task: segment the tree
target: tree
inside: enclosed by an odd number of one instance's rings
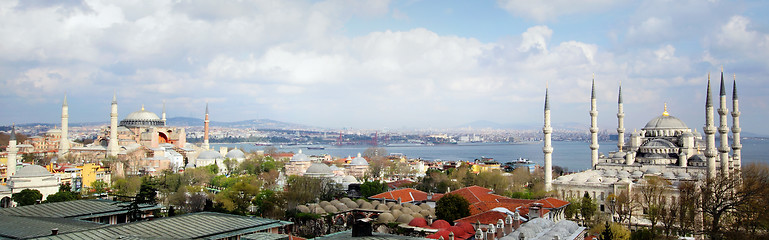
[[[223,163],[226,168],[226,174],[228,175],[233,172],[238,165],[239,164],[237,160],[236,159],[226,158],[223,161]]]
[[[581,203],[580,199],[576,198],[568,199],[569,203],[564,211],[565,217],[568,218],[575,218],[578,213],[580,213],[581,209]]]
[[[92,181],[91,185],[94,194],[98,196],[101,196],[106,193],[108,187],[109,187],[107,183],[101,180],[97,180],[93,182]]]
[[[222,203],[224,207],[233,214],[244,215],[250,212],[249,209],[254,198],[259,192],[259,187],[256,183],[245,181],[240,181],[232,186],[227,188],[216,195],[216,201]]]
[[[380,193],[385,192],[387,191],[388,187],[386,183],[375,180],[373,181],[367,181],[360,185],[361,195],[365,198],[367,198]]]
[[[612,222],[606,222],[606,224],[598,224],[594,229],[590,229],[590,233],[600,233],[598,239],[605,240],[630,240],[630,230],[620,224]]]
[[[46,197],[45,203],[60,202],[71,201],[79,199],[79,194],[75,192],[67,191],[60,191],[54,194],[53,194]]]
[[[595,204],[590,196],[586,191],[581,201],[580,206],[580,212],[582,216],[583,220],[583,226],[585,222],[587,220],[593,219],[592,218],[597,208]]]
[[[699,196],[698,188],[694,182],[683,182],[678,186],[679,194],[679,202],[678,213],[676,217],[678,228],[679,226],[680,233],[684,235],[693,234],[695,230],[695,219],[698,215],[699,210],[698,206],[700,197]]]
[[[278,192],[267,189],[262,191],[254,198],[253,203],[257,210],[257,214],[262,217],[265,217],[273,219],[279,219],[284,217],[285,211],[285,200],[280,192]]]
[[[750,205],[751,201],[766,195],[766,187],[769,182],[769,176],[765,175],[768,171],[763,171],[758,169],[760,165],[748,165],[745,169],[745,174],[740,178],[740,172],[734,172],[728,175],[720,174],[713,178],[707,178],[700,188],[701,199],[700,206],[704,215],[704,229],[706,234],[712,239],[725,239],[726,225],[722,220],[728,220],[736,216],[733,214],[736,210]]]
[[[627,190],[622,190],[619,195],[616,195],[615,209],[617,216],[617,221],[622,224],[626,220],[628,220],[628,225],[633,212],[637,210],[637,206],[630,195]]]
[[[12,200],[18,204],[18,206],[22,206],[31,205],[35,204],[42,200],[42,195],[39,190],[33,189],[25,189],[17,193],[12,194]]]
[[[656,234],[655,228],[662,214],[663,194],[667,191],[667,187],[671,185],[669,181],[657,176],[646,176],[643,183],[638,187],[640,194],[640,202],[645,212],[646,217],[651,223],[651,230],[652,234]]]
[[[276,147],[272,146],[268,146],[264,148],[264,154],[270,156],[274,155],[278,153],[278,149]]]
[[[436,206],[436,216],[438,219],[442,219],[449,222],[453,222],[453,221],[470,215],[469,208],[469,202],[465,198],[460,195],[456,194],[447,194],[437,201]]]

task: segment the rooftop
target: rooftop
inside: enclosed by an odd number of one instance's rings
[[[128,210],[122,206],[122,202],[107,200],[77,200],[73,201],[51,203],[23,206],[11,208],[0,208],[0,215],[32,217],[67,218],[81,219],[118,214]],[[139,206],[141,210],[146,210],[159,209],[160,205],[143,204]]]

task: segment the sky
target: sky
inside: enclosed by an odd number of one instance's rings
[[[736,74],[743,132],[769,135],[765,119],[769,118],[769,14],[769,1],[637,0],[567,0],[429,1],[409,0],[233,1],[135,0],[129,1],[13,0],[0,2],[0,124],[43,122],[59,123],[64,95],[68,97],[70,122],[107,122],[113,93],[117,94],[120,118],[143,107],[160,115],[165,100],[168,117],[202,117],[208,102],[212,121],[234,121],[263,118],[329,128],[389,129],[414,128],[455,128],[480,120],[512,125],[541,127],[545,87],[549,87],[553,124],[574,123],[589,126],[590,86],[595,74],[600,129],[616,129],[617,89],[622,84],[627,131],[643,128],[647,121],[662,114],[665,103],[669,113],[701,132],[704,124],[706,85],[710,72],[716,104],[722,66],[727,84],[727,108],[731,109],[732,82]]]

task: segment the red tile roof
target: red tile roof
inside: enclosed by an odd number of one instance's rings
[[[394,189],[399,188],[403,185],[408,184],[414,183],[415,182],[405,179],[403,180],[399,180],[388,183],[387,184],[390,189]]]
[[[463,188],[450,192],[452,194],[458,194],[467,199],[470,204],[481,202],[499,202],[498,199],[510,199],[506,197],[494,194],[493,194],[491,189],[489,189],[477,186],[471,186]]]
[[[566,201],[550,197],[536,201],[538,203],[543,203],[542,207],[548,209],[556,209],[564,207],[571,203],[567,202],[569,201]]]
[[[505,213],[494,211],[488,211],[462,218],[454,221],[457,223],[462,222],[466,223],[471,224],[477,223],[479,220],[481,224],[495,224],[497,223],[499,219],[505,219],[507,215]]]
[[[369,199],[373,199],[388,200],[397,201],[399,197],[403,203],[412,202],[419,202],[427,200],[427,193],[411,188],[405,188],[403,189],[395,190],[379,194],[369,197]]]
[[[524,206],[525,205],[515,203],[499,202],[481,202],[470,205],[470,214],[473,215],[491,210],[498,207],[506,208],[512,212],[514,212],[520,207]]]

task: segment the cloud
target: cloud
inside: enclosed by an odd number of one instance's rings
[[[537,1],[517,0],[497,0],[497,4],[503,9],[516,16],[528,19],[532,19],[539,22],[554,21],[560,17],[566,15],[592,13],[601,12],[623,1],[599,0],[582,0],[578,1],[562,0]]]

